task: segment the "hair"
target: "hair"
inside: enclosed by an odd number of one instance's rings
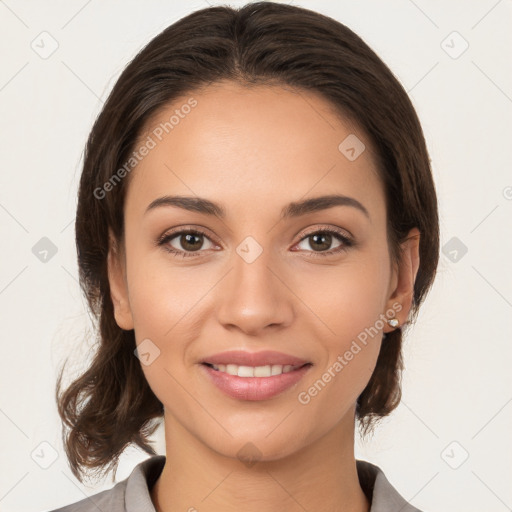
[[[255,2],[237,9],[226,6],[217,6],[195,11],[169,26],[147,44],[126,67],[115,84],[88,137],[79,187],[75,227],[80,285],[92,314],[97,334],[97,346],[88,369],[61,391],[62,368],[58,377],[55,392],[59,414],[63,422],[62,437],[71,471],[80,480],[93,470],[117,468],[119,456],[132,443],[152,455],[156,454],[149,440],[164,412],[164,407],[149,386],[134,351],[136,347],[134,331],[121,329],[115,321],[107,270],[110,229],[118,242],[122,242],[124,230],[123,209],[128,180],[121,179],[105,193],[97,193],[129,159],[137,141],[155,114],[178,98],[227,79],[248,87],[276,85],[321,95],[343,119],[353,121],[366,134],[374,151],[385,192],[388,243],[393,260],[400,263],[400,245],[414,226],[420,231],[420,263],[414,286],[413,303],[407,324],[416,317],[418,309],[434,279],[439,257],[439,232],[437,202],[428,153],[420,123],[407,93],[390,70],[359,36],[338,21],[305,8],[270,2]],[[402,330],[398,328],[385,336],[372,377],[356,401],[356,416],[363,435],[373,430],[376,422],[396,408],[401,398]]]

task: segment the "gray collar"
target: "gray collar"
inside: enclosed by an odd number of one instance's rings
[[[371,504],[370,512],[421,512],[407,502],[389,482],[383,472],[378,466],[362,460],[357,460],[356,462],[360,483]],[[162,455],[156,455],[138,464],[125,482],[126,486],[124,498],[126,512],[155,512],[150,496],[149,491],[160,475],[165,463],[166,457]]]

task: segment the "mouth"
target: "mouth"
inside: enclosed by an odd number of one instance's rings
[[[296,387],[301,379],[308,373],[313,365],[310,361],[291,354],[270,350],[264,350],[256,352],[252,352],[245,350],[231,350],[206,356],[200,363],[201,372],[212,384],[229,397],[241,400],[268,400]]]
[[[234,399],[248,401],[259,401],[268,400],[276,397],[287,390],[293,389],[310,370],[312,363],[306,363],[298,365],[279,365],[249,366],[230,364],[216,364],[203,362],[199,365],[208,381],[226,395]]]
[[[237,376],[243,378],[259,377],[264,378],[276,376],[292,372],[313,364],[311,363],[305,363],[301,365],[281,365],[277,364],[273,365],[253,366],[248,366],[232,364],[213,364],[204,362],[202,364],[216,371],[233,376]]]

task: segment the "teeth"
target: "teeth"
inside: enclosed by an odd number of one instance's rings
[[[235,376],[244,377],[268,377],[292,371],[300,367],[301,366],[283,365],[270,365],[254,367],[250,366],[239,366],[234,364],[222,365],[223,364],[215,365],[211,366],[216,370]]]

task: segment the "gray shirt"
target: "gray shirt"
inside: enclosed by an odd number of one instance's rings
[[[150,490],[162,472],[166,459],[165,455],[155,455],[136,465],[129,477],[117,483],[114,487],[70,505],[51,511],[52,512],[156,512],[150,497]],[[421,512],[406,501],[389,482],[380,468],[366,461],[358,460],[356,462],[360,485],[371,503],[370,512]]]

